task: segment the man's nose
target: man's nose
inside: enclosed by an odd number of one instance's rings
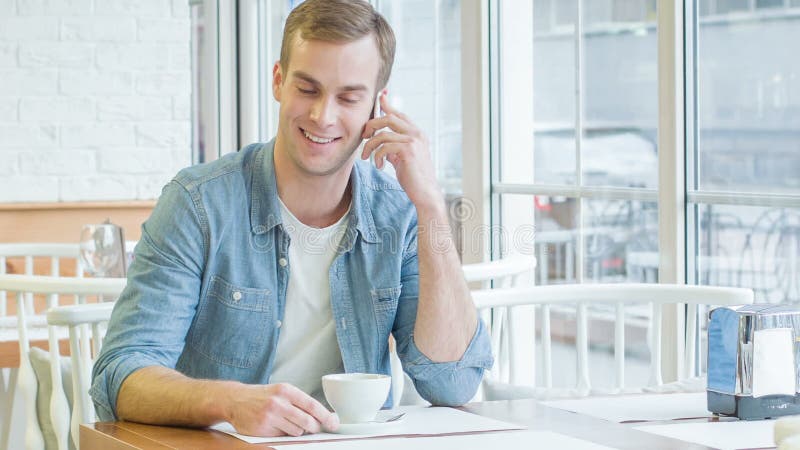
[[[313,106],[311,113],[311,119],[319,126],[323,128],[335,124],[336,105],[334,99],[327,98],[323,97],[316,101]]]

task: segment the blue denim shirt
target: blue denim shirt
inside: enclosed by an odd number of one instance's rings
[[[94,364],[91,394],[100,420],[115,420],[117,396],[124,379],[137,369],[153,365],[173,368],[192,378],[237,380],[245,383],[268,384],[283,317],[291,262],[288,258],[289,237],[282,225],[273,164],[273,143],[251,145],[216,161],[182,170],[165,188],[150,218],[145,222],[128,276],[128,285],[115,305],[102,351]],[[487,331],[481,322],[460,361],[435,363],[417,349],[413,336],[419,289],[416,210],[397,181],[359,160],[351,173],[352,203],[347,228],[329,272],[332,311],[345,371],[391,374],[387,340],[391,331],[396,340],[398,355],[420,395],[435,405],[462,405],[474,395],[484,370],[491,367],[492,358]]]

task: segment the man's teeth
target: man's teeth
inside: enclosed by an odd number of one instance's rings
[[[323,138],[315,136],[311,134],[304,130],[303,131],[304,135],[309,139],[316,143],[325,144],[332,142],[335,138]]]

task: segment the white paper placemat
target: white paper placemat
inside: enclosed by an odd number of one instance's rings
[[[411,444],[415,450],[484,450],[488,448],[507,450],[556,449],[585,450],[607,450],[611,448],[549,431],[508,431],[504,432],[469,435],[427,437],[393,438],[374,440],[348,441],[313,443],[305,444],[298,448],[304,450],[373,450],[377,448],[384,450],[408,450]],[[292,448],[291,446],[275,446],[288,450]]]
[[[754,421],[710,422],[637,426],[635,429],[662,436],[724,450],[766,448],[775,447],[773,435],[775,420],[758,420]]]
[[[576,399],[541,402],[545,405],[618,423],[636,421],[648,421],[671,420],[688,418],[711,417],[712,415],[707,409],[706,392],[695,393],[656,394],[634,395],[623,395],[603,397],[591,397]]]
[[[288,442],[353,439],[381,436],[390,436],[414,434],[431,435],[464,432],[474,432],[500,430],[514,430],[525,429],[526,427],[485,417],[451,408],[415,406],[411,407],[401,407],[394,411],[407,413],[401,424],[392,427],[382,434],[348,435],[321,433],[296,437],[254,437],[237,434],[232,426],[228,423],[217,424],[211,428],[231,435],[249,443],[272,443],[276,444]]]

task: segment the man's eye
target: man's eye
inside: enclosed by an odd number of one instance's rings
[[[303,94],[310,95],[315,93],[315,91],[313,90],[298,88],[298,91]]]
[[[359,100],[354,98],[344,97],[342,97],[341,100],[346,103],[350,104],[354,104],[358,102]]]

